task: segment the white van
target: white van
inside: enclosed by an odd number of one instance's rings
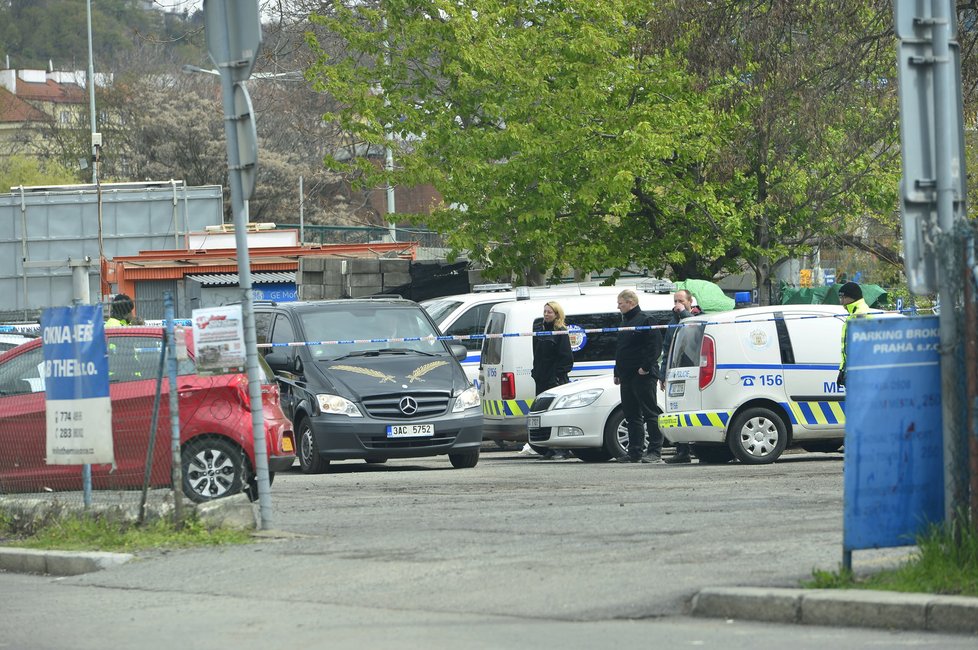
[[[641,291],[636,284],[605,286],[595,283],[588,282],[545,286],[512,288],[509,283],[476,285],[472,293],[451,295],[425,300],[420,303],[436,323],[443,334],[455,336],[483,335],[491,308],[498,304],[515,301],[520,296],[531,298],[561,299],[565,296],[588,295],[616,295],[626,288]],[[467,348],[468,354],[462,365],[468,377],[478,385],[478,378],[482,344],[481,339],[465,339],[457,342]],[[663,280],[647,280],[650,287],[673,290],[673,283]]]
[[[675,443],[694,443],[694,454],[704,463],[726,463],[734,457],[747,464],[772,463],[787,447],[797,446],[811,452],[837,452],[843,444],[845,419],[845,389],[836,383],[841,356],[841,332],[846,314],[845,307],[828,305],[781,305],[743,309],[688,318],[674,334],[666,376],[665,409],[658,422],[664,435]]]
[[[618,287],[614,293],[521,300],[495,305],[490,312],[485,334],[506,334],[501,338],[488,338],[483,342],[479,381],[480,392],[483,400],[484,438],[499,441],[527,441],[526,417],[535,398],[535,384],[531,374],[533,362],[532,335],[534,328],[542,323],[543,306],[549,299],[556,299],[564,309],[575,362],[570,376],[571,380],[613,371],[618,332],[584,332],[588,330],[621,327],[621,314],[617,308],[616,296],[626,287]],[[668,324],[672,315],[673,300],[670,293],[662,294],[639,292],[640,306],[658,324]]]

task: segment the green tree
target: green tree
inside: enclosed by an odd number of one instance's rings
[[[8,192],[11,188],[23,185],[28,186],[70,184],[78,183],[80,179],[69,170],[54,162],[42,162],[34,157],[21,155],[0,158],[0,192]]]
[[[663,0],[632,3],[613,0],[539,2],[396,0],[375,7],[335,5],[312,21],[340,39],[339,44],[308,37],[319,58],[309,74],[343,106],[326,116],[349,131],[352,152],[392,145],[399,168],[389,175],[362,156],[343,166],[335,156],[326,162],[366,184],[431,182],[450,206],[427,218],[428,224],[449,234],[452,245],[500,273],[567,266],[589,271],[635,263],[657,270],[671,267],[677,278],[711,276],[746,260],[764,286],[772,263],[809,245],[826,231],[844,231],[855,217],[894,214],[898,156],[891,41],[884,45],[882,2],[732,2],[692,3]]]

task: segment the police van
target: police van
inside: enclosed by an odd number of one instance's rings
[[[535,383],[531,375],[533,362],[532,337],[529,333],[542,324],[543,305],[551,299],[556,300],[564,310],[574,357],[574,367],[570,374],[570,380],[613,372],[617,338],[617,332],[586,332],[593,329],[621,327],[621,317],[616,298],[622,290],[634,287],[617,287],[613,293],[520,300],[498,304],[491,309],[485,335],[504,334],[508,336],[487,339],[482,343],[479,387],[483,402],[483,438],[500,441],[527,441],[526,417],[535,398]],[[672,315],[673,300],[670,293],[639,292],[640,308],[658,324],[668,324]]]
[[[506,302],[511,302],[521,298],[536,298],[559,299],[564,296],[585,295],[616,295],[625,288],[637,290],[635,286],[604,286],[589,282],[532,287],[519,287],[515,289],[508,283],[475,285],[472,293],[451,295],[427,300],[420,303],[436,323],[443,334],[455,336],[483,335],[491,307]],[[477,386],[482,343],[481,339],[466,339],[457,342],[467,348],[468,354],[461,364],[467,375]],[[655,280],[656,286],[673,286],[666,281]]]
[[[750,465],[774,462],[787,447],[797,446],[812,452],[835,452],[843,445],[845,418],[845,389],[836,384],[841,357],[841,332],[847,312],[843,306],[821,305],[781,305],[742,309],[687,318],[673,336],[666,376],[665,409],[658,422],[664,435],[675,443],[694,443],[694,452],[702,463],[724,463],[734,458]]]

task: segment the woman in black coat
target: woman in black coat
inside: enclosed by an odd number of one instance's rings
[[[556,334],[551,336],[534,336],[533,341],[533,366],[531,374],[535,382],[537,395],[554,386],[569,383],[568,373],[572,370],[574,361],[568,334]],[[543,323],[534,331],[566,332],[565,314],[560,305],[553,300],[545,304],[543,311]]]

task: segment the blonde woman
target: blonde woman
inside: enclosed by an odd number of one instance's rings
[[[572,368],[574,361],[568,334],[551,334],[553,335],[534,336],[533,341],[533,365],[531,375],[535,381],[536,395],[550,388],[569,382],[568,374]],[[534,332],[567,332],[564,309],[555,301],[549,301],[544,305],[542,323],[534,328]],[[568,458],[568,452],[564,450],[548,450],[541,457],[556,460]]]

